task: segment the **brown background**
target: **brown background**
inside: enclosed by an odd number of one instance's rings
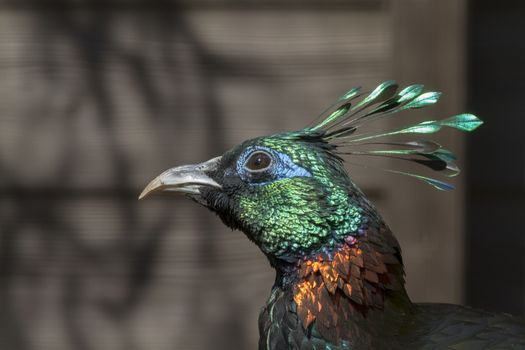
[[[468,161],[464,161],[466,137],[453,131],[443,133],[437,140],[457,152],[466,174],[452,181],[459,189],[444,194],[414,180],[348,167],[352,177],[375,202],[403,246],[409,292],[414,301],[463,303],[521,314],[523,310],[523,230],[516,219],[524,209],[524,142],[511,142],[524,124],[518,121],[510,131],[491,126],[503,122],[487,101],[512,90],[517,95],[525,90],[519,83],[487,93],[492,82],[479,76],[499,66],[507,51],[514,82],[523,74],[515,41],[500,42],[519,29],[506,24],[520,21],[508,8],[499,12],[461,0],[284,2],[200,1],[115,1],[0,2],[0,349],[251,349],[256,348],[258,311],[267,299],[274,275],[261,253],[240,232],[229,232],[213,214],[182,198],[161,197],[141,202],[135,200],[142,187],[162,170],[175,165],[202,161],[217,155],[246,138],[305,126],[340,94],[356,84],[369,88],[388,78],[404,84],[423,82],[431,89],[445,92],[441,103],[434,108],[404,115],[382,125],[386,127],[426,118],[444,117],[469,110],[494,123],[468,138]],[[501,160],[495,139],[511,147],[512,163],[500,174],[487,165],[487,156],[495,167]],[[492,54],[491,45],[503,45],[499,56]],[[492,79],[505,86],[506,78],[495,73]],[[497,32],[485,30],[489,18]],[[518,98],[506,102],[509,109]],[[524,111],[516,106],[515,116]],[[514,174],[506,183],[506,173]]]

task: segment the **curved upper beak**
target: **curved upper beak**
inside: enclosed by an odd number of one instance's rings
[[[147,185],[139,196],[139,200],[155,192],[166,191],[171,191],[186,194],[200,194],[199,189],[204,186],[209,186],[219,188],[223,187],[206,174],[216,169],[222,157],[217,157],[200,164],[186,165],[172,168],[167,170],[154,179]]]

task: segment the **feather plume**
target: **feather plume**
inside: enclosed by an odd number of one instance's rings
[[[390,80],[383,83],[367,94],[363,94],[360,88],[353,88],[344,94],[320,116],[321,121],[314,126],[304,129],[305,132],[313,132],[320,133],[323,140],[337,146],[336,153],[341,154],[362,157],[384,157],[411,162],[425,167],[447,177],[452,177],[459,173],[459,167],[455,164],[456,156],[450,151],[443,148],[436,142],[429,140],[420,140],[400,142],[388,142],[376,140],[386,137],[411,134],[434,134],[445,127],[467,132],[473,131],[483,123],[479,118],[472,114],[464,113],[440,120],[429,120],[399,128],[379,132],[357,133],[360,127],[383,118],[389,117],[400,111],[423,108],[435,104],[441,96],[440,92],[424,92],[424,86],[419,84],[411,85],[397,92],[398,86],[396,82]],[[442,181],[414,173],[390,169],[376,168],[389,172],[413,177],[423,181],[441,190],[451,190],[453,186]]]

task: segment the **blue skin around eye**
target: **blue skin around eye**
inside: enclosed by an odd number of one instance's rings
[[[266,147],[256,146],[247,149],[239,158],[236,165],[237,171],[243,180],[256,185],[263,185],[271,182],[294,177],[311,177],[312,175],[308,170],[294,163],[288,155],[271,149]],[[245,164],[248,158],[256,151],[263,151],[271,155],[273,161],[269,169],[256,175],[262,176],[262,180],[254,180],[249,170],[245,168]]]

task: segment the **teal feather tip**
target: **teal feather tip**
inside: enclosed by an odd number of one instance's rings
[[[474,130],[483,124],[483,121],[479,119],[479,118],[472,114],[464,113],[466,114],[460,114],[449,118],[444,120],[441,124],[463,131],[470,132]]]

